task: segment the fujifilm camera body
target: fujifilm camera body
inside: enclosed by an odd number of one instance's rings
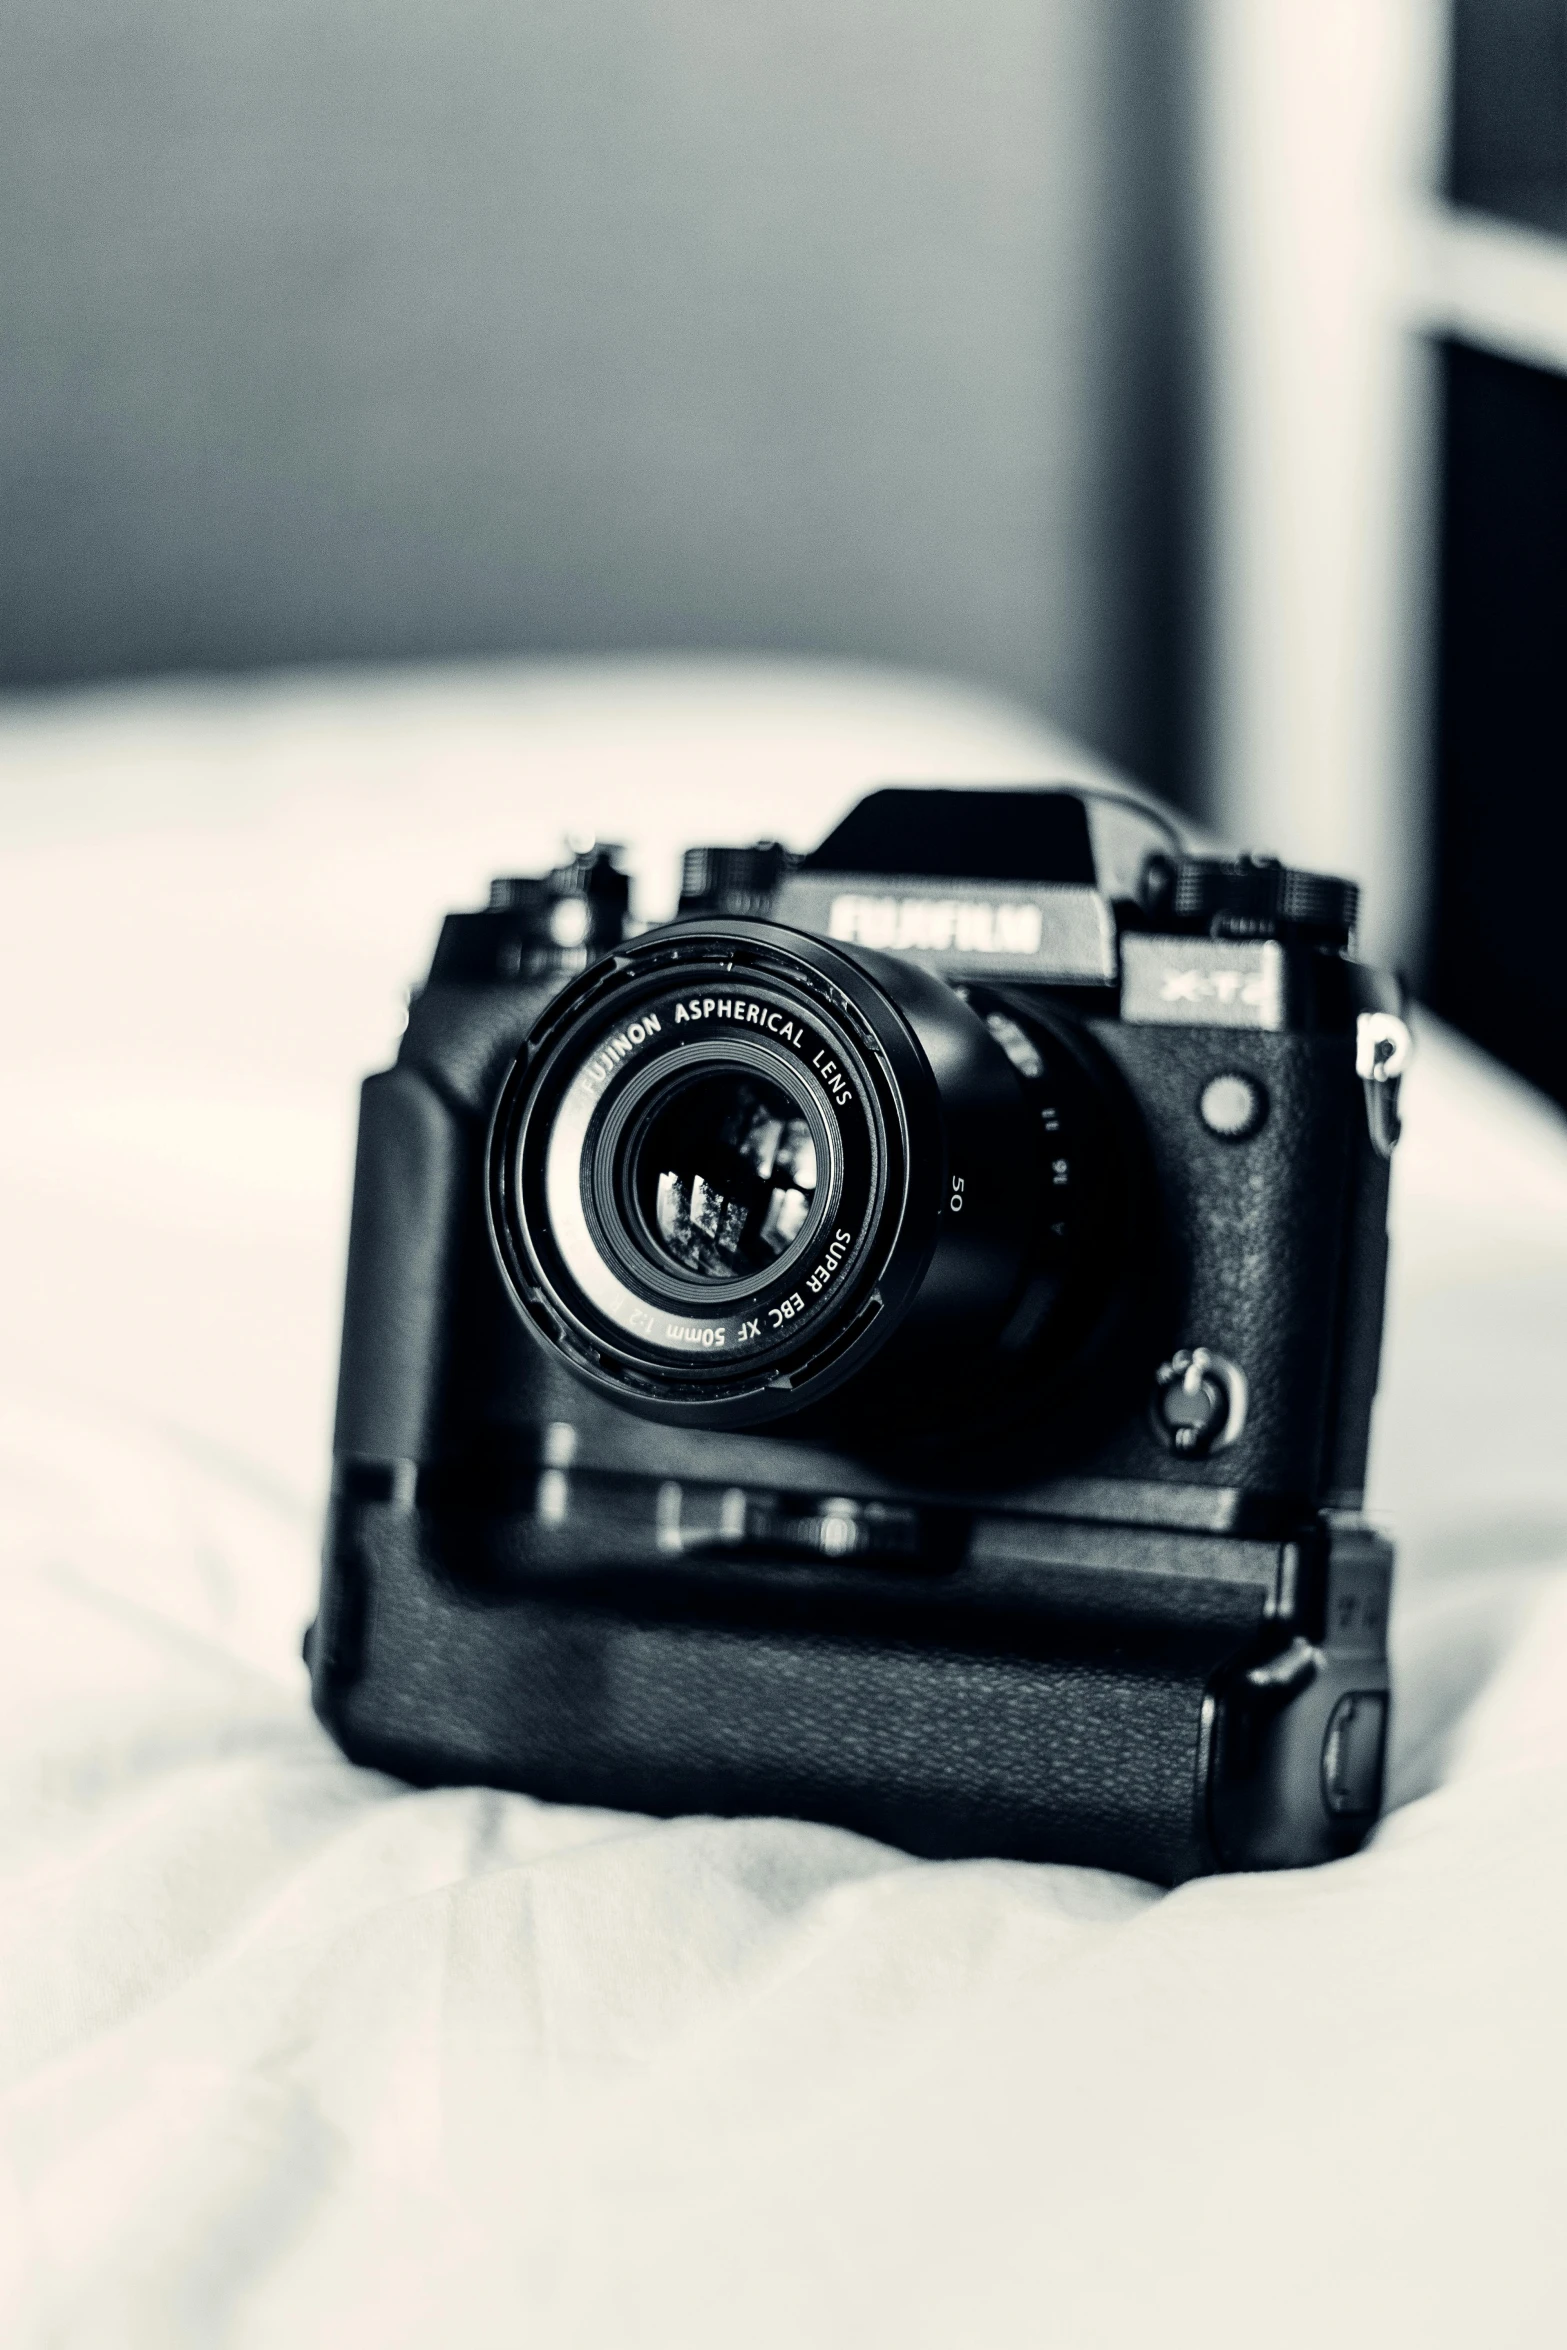
[[[1383,1312],[1388,1174],[1407,1039],[1396,983],[1350,957],[1355,889],[1263,859],[1190,856],[1158,808],[1119,793],[1066,788],[878,790],[808,856],[766,845],[689,851],[678,919],[631,935],[627,878],[603,850],[539,879],[497,881],[487,910],[449,916],[394,1065],[363,1087],[323,1596],[307,1645],[316,1709],[350,1757],[421,1782],[478,1782],[635,1811],[768,1812],[830,1820],[930,1855],[995,1854],[1103,1865],[1156,1879],[1318,1861],[1353,1850],[1378,1813],[1387,1722],[1388,1544],[1359,1518]]]

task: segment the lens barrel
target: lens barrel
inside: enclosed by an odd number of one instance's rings
[[[671,924],[604,959],[554,999],[507,1080],[490,1133],[489,1190],[492,1235],[505,1277],[525,1316],[582,1377],[650,1417],[724,1429],[794,1414],[864,1373],[890,1391],[918,1383],[940,1413],[944,1382],[956,1403],[965,1364],[997,1342],[1062,1246],[1067,1137],[995,1030],[950,988],[911,964],[751,919]]]

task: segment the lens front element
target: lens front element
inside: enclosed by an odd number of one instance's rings
[[[656,1094],[627,1153],[630,1198],[655,1265],[703,1281],[726,1281],[771,1270],[810,1221],[818,1180],[817,1147],[802,1104],[792,1091],[765,1075],[730,1064],[707,1073],[670,1079]]]

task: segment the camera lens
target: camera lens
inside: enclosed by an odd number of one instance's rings
[[[626,1154],[626,1188],[652,1263],[705,1283],[770,1272],[811,1225],[818,1184],[818,1152],[802,1100],[774,1078],[730,1064],[706,1074],[673,1076],[658,1089]]]
[[[1039,1053],[1023,1054],[951,989],[910,963],[747,920],[682,922],[648,934],[570,984],[547,1010],[506,1082],[492,1127],[488,1162],[492,1238],[517,1305],[579,1375],[649,1416],[726,1428],[784,1416],[855,1380],[920,1391],[927,1416],[957,1418],[972,1399],[966,1366],[1022,1318],[1033,1329],[1046,1317],[1070,1227],[1071,1122]]]

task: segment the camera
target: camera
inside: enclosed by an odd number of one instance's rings
[[[1355,887],[1265,858],[1194,854],[1158,804],[1110,788],[889,787],[872,792],[808,855],[768,843],[687,851],[677,918],[638,930],[614,851],[586,851],[547,876],[496,881],[487,909],[448,916],[395,1063],[363,1087],[322,1602],[306,1643],[316,1710],[351,1758],[423,1783],[473,1781],[637,1812],[763,1812],[826,1820],[935,1856],[996,1855],[1105,1866],[1170,1883],[1210,1870],[1300,1865],[1353,1851],[1378,1814],[1387,1724],[1390,1546],[1359,1517],[1382,1326],[1388,1177],[1409,1038],[1396,982],[1352,958]]]

